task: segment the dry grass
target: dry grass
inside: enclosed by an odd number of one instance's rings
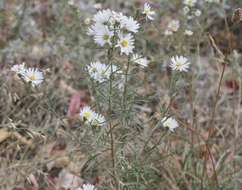
[[[134,190],[156,189],[161,190],[231,190],[240,190],[242,185],[241,131],[241,69],[241,44],[236,41],[242,35],[238,31],[241,23],[234,24],[230,22],[234,8],[242,4],[236,0],[227,11],[228,25],[224,24],[224,19],[216,17],[217,11],[208,11],[201,21],[204,25],[198,35],[190,40],[180,35],[170,39],[160,35],[166,21],[180,15],[171,11],[177,6],[181,6],[179,1],[167,2],[171,7],[167,11],[159,6],[162,1],[155,1],[154,6],[163,19],[145,26],[136,45],[151,59],[151,64],[144,70],[131,66],[132,74],[127,91],[128,101],[131,108],[125,115],[117,103],[123,98],[118,92],[113,92],[116,97],[113,102],[115,110],[111,113],[111,123],[110,128],[93,129],[84,127],[77,115],[68,116],[68,108],[74,94],[80,96],[80,104],[90,104],[98,110],[107,110],[107,105],[103,104],[104,99],[90,82],[83,67],[91,61],[105,56],[92,44],[85,34],[84,18],[91,16],[95,10],[92,8],[77,12],[64,1],[29,1],[6,1],[5,9],[1,10],[0,22],[2,27],[0,34],[0,46],[4,49],[1,51],[0,76],[0,189],[62,190],[73,189],[87,182],[97,185],[97,189]],[[171,98],[169,86],[172,75],[166,63],[174,52],[189,54],[192,59],[192,72],[182,75],[177,82]],[[44,71],[45,81],[39,88],[32,88],[21,80],[10,69],[14,63],[21,63],[24,60],[27,65],[38,67]],[[174,116],[181,126],[172,134],[157,124],[167,114]],[[116,3],[116,8],[131,13],[134,5],[142,1],[132,1],[128,2],[104,1],[103,6],[110,7]],[[36,20],[37,26],[27,31],[20,25],[30,18]],[[16,9],[17,4],[26,11],[23,19]],[[124,58],[115,54],[117,62],[125,63]],[[67,185],[71,178],[75,184]],[[95,1],[89,1],[90,7]],[[210,40],[207,32],[211,32]]]

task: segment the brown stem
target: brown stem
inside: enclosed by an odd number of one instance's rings
[[[216,171],[215,165],[210,148],[210,146],[209,142],[212,134],[212,130],[214,125],[214,121],[215,117],[217,104],[219,99],[220,91],[221,91],[222,81],[224,76],[226,65],[227,64],[223,63],[222,73],[221,74],[218,87],[216,94],[215,100],[212,112],[211,119],[209,123],[208,132],[208,137],[206,141],[206,149],[209,155],[208,155],[212,163],[213,171],[213,177],[214,177],[217,188],[219,188],[219,183]],[[203,181],[205,173],[207,162],[207,158],[205,157],[203,168],[202,178],[201,183],[201,189],[203,189]]]
[[[215,116],[216,112],[216,109],[219,98],[220,93],[222,84],[222,81],[223,79],[226,66],[226,65],[227,64],[223,63],[222,73],[221,74],[218,87],[216,94],[215,101],[212,112],[211,120],[209,125],[209,129],[208,140],[209,141],[210,136],[211,136],[214,123]]]

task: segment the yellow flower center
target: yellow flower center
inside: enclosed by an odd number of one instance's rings
[[[33,74],[29,76],[29,78],[32,82],[33,81],[37,79],[35,75]]]
[[[145,9],[144,12],[146,15],[151,11],[149,9]]]
[[[180,67],[184,64],[182,62],[178,61],[177,60],[176,67]]]
[[[89,112],[84,112],[83,115],[84,118],[87,119],[91,116],[91,113]]]
[[[104,42],[105,41],[108,41],[109,39],[109,35],[105,34],[103,37]]]
[[[92,123],[93,126],[98,126],[98,123],[96,119],[94,119]]]
[[[102,70],[101,73],[101,75],[105,75],[106,70]]]
[[[92,72],[96,72],[98,70],[96,68],[92,68],[91,70]]]
[[[123,47],[128,47],[129,43],[128,40],[122,40],[121,45]]]
[[[189,0],[188,3],[191,4],[194,2],[191,0]]]

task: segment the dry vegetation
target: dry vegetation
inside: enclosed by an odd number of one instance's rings
[[[196,6],[191,8],[191,14],[197,10],[201,10],[201,15],[191,18],[183,13],[184,5],[181,0],[154,0],[149,2],[156,14],[154,21],[141,18],[144,1],[140,0],[123,1],[119,0],[75,0],[73,4],[66,0],[0,0],[0,189],[15,190],[81,190],[82,184],[94,184],[97,190],[218,190],[238,190],[242,189],[241,114],[241,89],[242,11],[238,9],[242,4],[240,0],[226,1],[214,3],[198,0]],[[96,45],[91,37],[87,35],[87,29],[93,23],[90,21],[100,5],[136,18],[140,23],[140,29],[135,38],[136,51],[148,57],[150,63],[144,68],[131,63],[127,69],[127,56],[120,55],[119,51]],[[125,81],[122,93],[117,87],[121,82],[112,75],[106,83],[96,84],[87,73],[87,65],[98,60],[107,64],[111,62],[124,72]],[[21,79],[16,73],[11,71],[11,66],[24,62],[27,66],[40,69],[44,75],[44,81],[35,88]],[[100,127],[87,126],[80,118],[80,111],[86,104],[106,118],[105,125]],[[185,55],[191,63],[188,72],[175,72],[169,66],[170,58],[176,55]],[[172,116],[180,125],[173,133],[162,125],[162,118]],[[173,19],[180,20],[180,28],[172,35],[164,35],[168,25]],[[187,29],[193,31],[193,35],[189,36],[183,33]]]

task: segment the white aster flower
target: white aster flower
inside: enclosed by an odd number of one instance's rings
[[[184,34],[188,36],[192,36],[193,35],[193,31],[189,30],[185,30]]]
[[[188,6],[185,6],[183,9],[183,11],[185,15],[189,13],[190,10]]]
[[[88,124],[96,127],[103,126],[104,126],[106,120],[105,120],[104,116],[93,111],[92,110],[89,106],[84,106],[80,111],[80,115],[81,121],[82,121],[86,124]]]
[[[107,65],[104,64],[99,62],[98,60],[97,62],[93,62],[87,67],[88,71],[89,74],[91,78],[92,78],[96,81],[99,82],[103,82],[109,78],[111,74],[110,70]]]
[[[25,63],[21,63],[23,64],[18,64],[14,65],[11,67],[11,71],[13,71],[18,74],[24,74],[26,69],[25,67]]]
[[[171,63],[169,65],[172,69],[173,70],[183,72],[183,71],[186,72],[188,71],[190,63],[186,57],[182,56],[175,56],[171,58]]]
[[[150,7],[149,3],[145,3],[144,5],[144,9],[142,13],[146,16],[146,20],[154,20],[155,13],[156,12],[151,10],[151,5]]]
[[[137,33],[140,26],[138,22],[136,20],[135,21],[133,17],[128,17],[124,16],[123,18],[122,16],[120,23],[122,28],[123,28],[131,32],[136,33]]]
[[[132,58],[132,61],[137,64],[141,66],[142,67],[147,67],[149,63],[148,59],[144,57],[140,56],[142,55],[134,54]]]
[[[184,0],[183,3],[187,6],[192,7],[196,4],[197,0]]]
[[[113,13],[112,12],[110,9],[105,9],[107,10],[98,11],[94,16],[93,21],[96,23],[100,24],[105,25],[109,22],[111,18]]]
[[[127,35],[121,34],[119,34],[119,38],[118,43],[116,46],[116,47],[120,47],[121,53],[121,54],[125,53],[124,54],[128,55],[133,52],[134,46],[134,40],[132,35],[130,34],[125,34]]]
[[[197,9],[194,13],[196,17],[197,15],[197,17],[201,16],[202,13],[201,10]]]
[[[113,32],[108,29],[108,27],[104,27],[100,28],[97,32],[96,30],[94,37],[94,40],[98,45],[103,46],[106,44],[107,44],[111,45],[111,40],[114,34]]]
[[[93,120],[95,116],[95,112],[91,110],[92,109],[88,106],[84,106],[81,110],[80,113],[81,121],[85,122],[86,123],[91,123]]]
[[[37,86],[41,83],[42,83],[44,79],[43,72],[42,72],[35,68],[29,68],[24,70],[26,71],[23,73],[21,73],[23,78],[26,82],[30,82],[33,87]]]
[[[165,117],[161,120],[163,127],[167,128],[172,132],[174,132],[175,129],[179,127],[178,122],[173,118],[171,117],[167,118],[169,117]]]
[[[180,23],[179,20],[172,20],[168,25],[167,27],[169,31],[175,32],[178,31],[179,27],[180,27]]]
[[[106,121],[104,116],[100,115],[102,114],[95,113],[94,117],[91,123],[93,126],[100,127],[105,125],[105,121]]]
[[[91,184],[84,184],[81,189],[82,190],[96,190],[95,186]]]

